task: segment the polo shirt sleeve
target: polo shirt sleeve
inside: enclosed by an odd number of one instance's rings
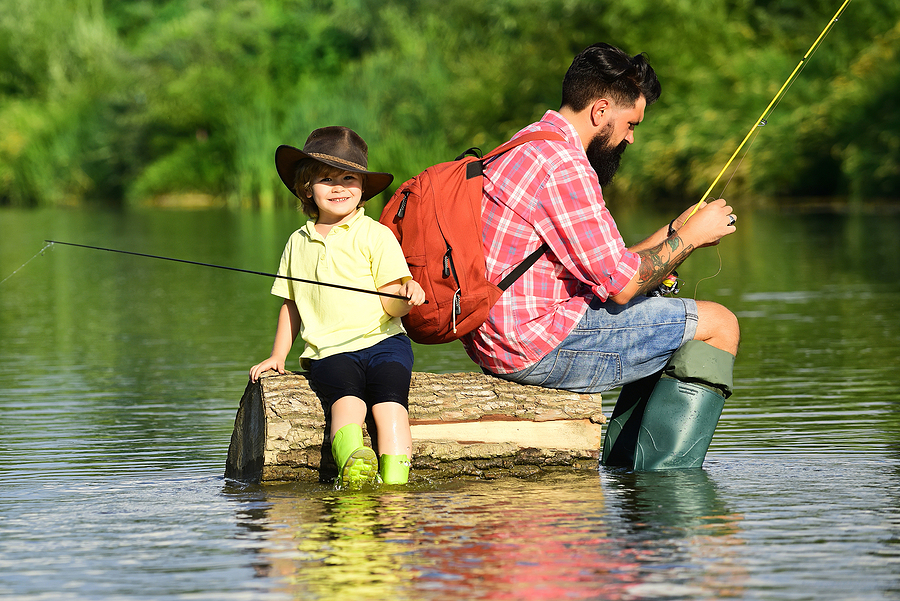
[[[370,234],[371,238],[372,266],[372,273],[376,287],[379,288],[398,279],[404,282],[412,278],[405,258],[399,243],[393,233],[385,226],[377,222],[373,222]]]
[[[606,206],[596,175],[585,158],[569,153],[557,168],[551,170],[543,186],[540,200],[535,207],[535,226],[540,236],[547,242],[555,256],[574,277],[590,287],[594,294],[603,300],[622,291],[637,272],[640,262],[639,256],[627,249],[614,221]]]

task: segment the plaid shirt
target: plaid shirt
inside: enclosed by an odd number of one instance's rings
[[[483,326],[463,338],[464,347],[475,362],[493,373],[512,373],[532,365],[558,347],[579,322],[593,297],[603,300],[621,291],[636,273],[639,265],[639,256],[627,250],[615,223],[605,205],[596,174],[589,163],[576,130],[556,111],[548,111],[539,122],[528,126],[514,137],[533,131],[550,131],[562,133],[568,143],[543,140],[524,144],[506,153],[486,167],[482,208],[483,242],[488,280],[497,283],[543,242],[551,248],[500,297]]]

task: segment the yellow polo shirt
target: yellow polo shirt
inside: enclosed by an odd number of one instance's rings
[[[399,279],[407,281],[411,275],[399,244],[390,229],[365,215],[361,207],[348,223],[333,227],[325,239],[316,231],[312,219],[292,234],[285,247],[277,275],[354,287],[374,291],[386,284]],[[272,294],[296,302],[301,321],[299,336],[307,343],[300,360],[305,368],[309,359],[319,359],[339,353],[361,350],[397,334],[405,333],[400,318],[392,317],[383,310],[380,296],[276,278],[271,290]]]

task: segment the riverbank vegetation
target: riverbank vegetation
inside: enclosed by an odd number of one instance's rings
[[[646,52],[664,85],[662,99],[650,108],[614,186],[621,198],[683,203],[699,198],[839,6],[834,0],[632,0],[614,3],[591,0],[495,0],[478,4],[464,0],[134,0],[118,4],[101,0],[5,0],[0,8],[0,205],[219,203],[234,207],[268,207],[293,204],[273,168],[274,149],[283,142],[301,147],[310,129],[339,123],[354,128],[369,142],[371,166],[395,173],[395,185],[434,163],[451,159],[471,145],[488,150],[559,103],[561,79],[574,54],[595,41],[608,41],[632,53]],[[729,187],[729,194],[900,199],[900,5],[894,0],[852,3],[754,141]]]

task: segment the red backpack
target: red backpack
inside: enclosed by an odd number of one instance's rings
[[[392,230],[400,243],[413,278],[423,287],[428,303],[413,308],[402,320],[411,339],[421,344],[437,344],[453,341],[480,327],[500,295],[547,250],[544,244],[532,253],[497,285],[487,281],[482,239],[481,205],[483,192],[483,170],[485,165],[505,152],[527,142],[538,140],[565,140],[559,133],[533,132],[510,141],[482,157],[472,154],[478,149],[471,149],[453,161],[437,164],[402,184],[386,204],[380,216],[380,222]]]

